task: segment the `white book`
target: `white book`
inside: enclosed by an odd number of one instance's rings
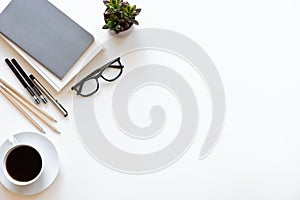
[[[21,55],[49,84],[51,86],[58,92],[60,92],[71,80],[73,78],[102,50],[104,49],[103,43],[95,38],[95,40],[92,44],[84,53],[75,64],[62,79],[60,79],[51,72],[49,70],[39,63],[24,51],[4,36],[0,34],[1,36],[11,47],[15,49],[17,53]]]

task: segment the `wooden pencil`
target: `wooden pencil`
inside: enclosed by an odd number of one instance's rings
[[[0,84],[0,87],[11,96],[20,103],[26,108],[33,114],[38,118],[45,124],[50,128],[55,131],[55,132],[60,134],[60,133],[53,125],[48,122],[37,113],[34,109],[24,102],[24,100],[14,93],[8,89],[3,86],[4,85]]]
[[[55,122],[57,122],[57,120],[55,119],[49,114],[40,108],[32,102],[25,97],[19,92],[5,81],[4,80],[0,78],[0,83],[1,83],[10,90],[17,95],[27,103],[34,107],[34,108],[46,117],[51,120]]]
[[[11,96],[7,93],[6,92],[2,87],[0,87],[0,91],[7,100],[17,108],[31,123],[39,130],[43,133],[46,133],[40,125],[32,118],[15,102]]]

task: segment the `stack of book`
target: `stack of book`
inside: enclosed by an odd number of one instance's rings
[[[103,49],[103,43],[97,38],[95,39],[92,34],[87,31],[75,22],[59,9],[48,1],[26,0],[12,0],[2,12],[0,15],[0,29],[1,37],[21,55],[54,89],[58,92],[86,65]]]

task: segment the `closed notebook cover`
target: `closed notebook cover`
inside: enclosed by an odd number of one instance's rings
[[[94,40],[93,36],[76,23],[57,8],[46,0],[12,0],[0,15],[0,32],[26,52],[59,78],[62,79],[69,70],[76,62],[88,47],[92,44]]]

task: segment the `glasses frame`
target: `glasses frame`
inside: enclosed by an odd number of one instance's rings
[[[76,94],[81,96],[84,97],[88,97],[96,93],[99,89],[99,83],[98,79],[101,77],[103,79],[108,82],[110,82],[114,81],[120,77],[123,71],[124,66],[122,64],[120,60],[120,57],[117,58],[105,64],[99,68],[95,70],[82,79],[73,86],[72,85],[71,89],[76,91]],[[84,83],[90,80],[92,80],[95,79],[97,84],[97,85],[96,89],[92,92],[88,94],[83,94],[81,93],[83,88]],[[103,76],[103,72],[108,68],[113,68],[120,69],[120,71],[118,75],[112,79],[108,79]],[[117,62],[120,65],[115,65],[113,64]]]

